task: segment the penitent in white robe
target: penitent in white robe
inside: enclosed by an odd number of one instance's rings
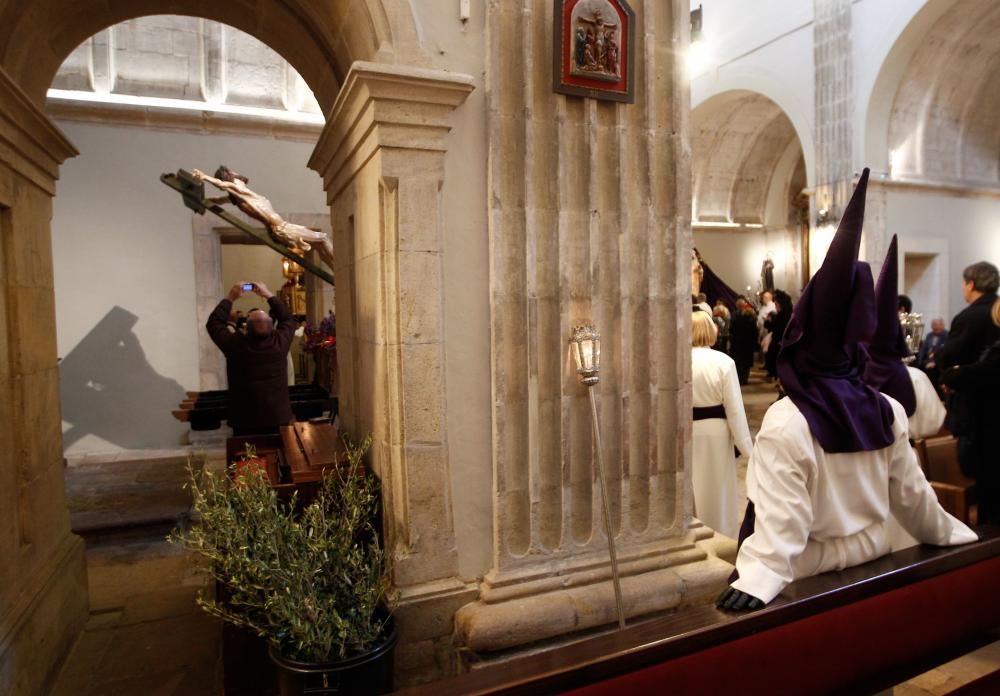
[[[909,437],[915,439],[930,437],[939,432],[946,416],[946,410],[927,375],[918,369],[907,367],[914,389],[916,406],[914,413],[908,417]],[[917,541],[903,529],[900,523],[893,516],[889,522],[890,549],[894,551],[917,545]]]
[[[892,513],[909,533],[926,544],[955,545],[976,541],[978,535],[941,508],[909,445],[907,419],[902,405],[886,396],[893,409],[895,441],[890,446],[876,451],[831,454],[824,451],[809,430],[808,423],[789,397],[780,400],[767,410],[751,456],[747,478],[748,497],[754,502],[756,517],[754,531],[741,545],[736,564],[740,578],[731,586],[768,603],[792,581],[832,570],[838,570],[870,561],[890,552],[886,521]]]
[[[923,438],[931,437],[939,432],[944,422],[947,411],[928,377],[924,372],[908,366],[907,368],[914,390],[916,398],[916,408],[914,414],[908,417],[909,429],[909,437],[914,440]]]
[[[728,355],[706,347],[692,348],[692,400],[695,407],[725,406],[726,419],[710,419],[695,421],[693,425],[692,460],[692,477],[695,501],[695,514],[705,525],[726,536],[736,537],[739,520],[737,480],[734,446],[747,455],[753,447],[745,413],[735,363]]]

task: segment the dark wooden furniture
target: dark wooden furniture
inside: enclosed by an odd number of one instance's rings
[[[271,485],[276,489],[280,497],[287,498],[294,492],[298,492],[300,504],[305,505],[311,501],[322,479],[324,472],[333,468],[347,466],[346,454],[335,427],[328,422],[314,423],[305,422],[280,427],[279,434],[231,437],[226,440],[226,461],[231,463],[240,459],[246,454],[247,446],[253,446],[257,456],[267,462],[266,468]]]
[[[852,569],[804,579],[788,587],[773,603],[761,611],[745,614],[725,613],[711,606],[686,609],[666,617],[634,624],[621,631],[590,638],[565,647],[477,669],[465,675],[403,691],[414,696],[446,696],[452,694],[538,694],[542,693],[619,694],[864,694],[883,690],[995,639],[1000,623],[1000,601],[994,587],[1000,574],[1000,529],[981,529],[982,541],[957,548],[915,546]]]
[[[971,508],[975,500],[975,481],[964,475],[959,464],[958,453],[958,439],[950,435],[915,440],[914,444],[922,469],[935,491],[942,506],[948,512],[964,522],[969,523],[971,518]]]
[[[177,409],[172,411],[172,415],[179,421],[188,423],[193,430],[213,430],[220,427],[222,421],[227,419],[229,394],[226,390],[199,392],[187,392],[187,398],[180,402]],[[337,399],[331,396],[329,391],[317,384],[289,386],[289,394],[293,413],[297,421],[306,421],[320,417],[326,412],[336,415],[338,406]]]

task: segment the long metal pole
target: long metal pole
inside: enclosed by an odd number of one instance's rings
[[[603,517],[608,543],[612,574],[612,578],[617,608],[619,629],[625,629],[625,621],[614,537],[614,532],[612,526],[605,477],[596,397],[592,386],[588,386],[588,391],[591,408],[596,451],[596,457],[602,501]]]

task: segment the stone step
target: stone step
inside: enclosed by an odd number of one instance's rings
[[[161,537],[175,527],[185,525],[191,512],[191,494],[185,486],[189,480],[188,463],[197,471],[205,466],[205,455],[185,456],[156,456],[151,458],[127,459],[109,458],[106,462],[92,459],[67,468],[65,472],[67,505],[70,513],[71,530],[91,542],[106,538],[146,538]]]

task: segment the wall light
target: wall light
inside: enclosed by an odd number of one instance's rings
[[[692,44],[701,41],[703,38],[702,30],[703,16],[703,8],[701,4],[699,4],[698,8],[690,11],[690,39]]]
[[[603,452],[600,435],[600,427],[595,393],[592,387],[599,382],[600,356],[600,334],[592,323],[573,327],[571,341],[578,374],[588,393],[591,409],[593,433],[596,451],[596,459],[602,504],[603,521],[607,536],[613,583],[620,630],[625,628],[625,621],[613,530],[612,526],[603,461]]]
[[[709,59],[709,48],[702,29],[703,23],[703,10],[700,4],[697,9],[690,11],[690,42],[686,58],[686,65],[689,77],[693,77],[702,72],[708,67]]]

